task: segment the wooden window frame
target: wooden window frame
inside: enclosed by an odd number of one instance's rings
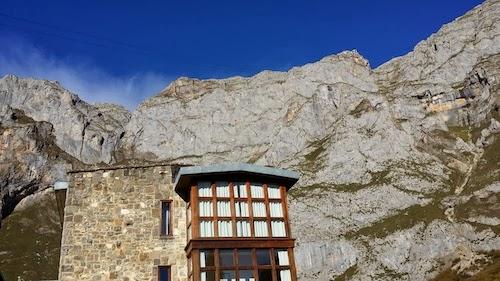
[[[264,192],[264,198],[253,198],[250,187],[252,182],[249,180],[228,181],[212,180],[199,181],[209,184],[212,196],[206,197],[199,197],[198,188],[198,183],[193,184],[190,191],[191,221],[191,240],[188,240],[187,253],[192,257],[192,272],[188,274],[192,281],[200,281],[202,271],[214,272],[216,280],[220,280],[221,270],[230,270],[235,272],[235,277],[238,281],[240,277],[240,270],[251,270],[256,281],[258,281],[258,269],[271,269],[273,281],[278,281],[279,270],[290,270],[292,281],[296,281],[297,277],[293,249],[293,242],[288,214],[288,207],[286,187],[282,185],[277,185],[280,189],[280,198],[269,198],[268,189],[269,185],[258,180],[252,183],[262,185]],[[233,237],[218,237],[218,218],[217,201],[230,201],[231,217],[220,217],[221,220],[231,221]],[[219,250],[222,248],[233,250],[234,265],[229,267],[219,267]],[[252,249],[252,266],[239,266],[237,259],[237,249]],[[200,251],[204,249],[214,251],[215,266],[200,267]],[[200,237],[200,222],[203,220],[213,221],[214,237]],[[275,220],[284,221],[286,236],[282,237],[276,237],[272,236],[271,222]],[[267,249],[270,256],[270,265],[257,266],[256,259],[256,249]],[[288,250],[289,266],[276,265],[274,250],[283,249]],[[212,217],[199,217],[199,205],[200,201],[212,201]],[[268,236],[264,237],[255,237],[254,220],[266,221]],[[236,221],[247,221],[250,226],[250,236],[237,236]],[[246,202],[248,206],[248,217],[236,217],[235,202]],[[253,218],[253,202],[264,202],[266,216]],[[281,202],[283,217],[270,217],[270,202]],[[229,184],[229,197],[217,197],[216,183]],[[246,198],[234,197],[234,187],[238,183],[246,186]]]
[[[171,199],[167,199],[163,200],[160,200],[160,225],[159,232],[160,238],[173,238],[174,234],[173,233],[173,200]],[[163,234],[164,223],[163,210],[163,204],[164,204],[167,203],[169,207],[169,219],[168,232],[167,234]]]
[[[167,269],[168,275],[168,281],[172,281],[172,269],[170,265],[159,265],[161,266],[157,266],[157,280],[160,281],[161,281],[160,277],[160,273],[161,269]]]
[[[257,281],[259,281],[258,272],[263,269],[270,269],[272,274],[272,280],[277,281],[279,272],[281,270],[290,270],[291,278],[292,281],[296,281],[297,279],[295,265],[293,259],[293,248],[236,248],[234,249],[211,249],[214,253],[214,265],[212,266],[199,267],[197,270],[193,268],[192,274],[193,280],[201,280],[201,272],[211,271],[215,273],[216,280],[220,280],[221,271],[233,271],[235,275],[235,279],[239,281],[240,275],[240,271],[253,271],[253,278]],[[231,250],[233,258],[233,265],[229,266],[220,266],[220,250]],[[238,256],[238,250],[250,250],[252,262],[251,265],[239,265]],[[275,256],[277,250],[288,250],[288,265],[280,265],[276,264]],[[267,250],[269,257],[270,263],[266,265],[257,265],[257,250]],[[199,252],[203,250],[199,249],[194,257],[198,258],[197,264],[200,265],[200,257]],[[199,275],[195,279],[195,274]]]
[[[251,182],[247,180],[243,182],[239,181],[204,181],[210,183],[211,197],[200,197],[198,193],[197,183],[191,189],[191,199],[189,203],[191,207],[191,239],[227,239],[244,238],[248,239],[279,238],[291,238],[291,232],[288,217],[288,210],[286,192],[286,188],[281,185],[277,185],[280,190],[280,198],[269,198],[268,189],[268,184],[257,182],[253,183],[262,185],[264,198],[253,198],[251,191]],[[220,237],[218,227],[219,215],[217,211],[217,201],[225,201],[230,203],[230,207],[231,217],[220,217],[220,220],[231,221],[232,227],[232,236],[228,237]],[[278,220],[285,222],[285,236],[274,237],[272,234],[271,221]],[[200,221],[212,221],[214,235],[210,237],[200,237]],[[247,221],[250,225],[250,236],[237,236],[236,221]],[[212,202],[212,216],[206,217],[199,216],[199,201]],[[235,206],[236,202],[247,202],[248,206],[248,217],[236,217]],[[254,221],[265,221],[267,229],[268,235],[263,237],[261,236],[255,236],[255,232]],[[245,183],[247,194],[246,198],[236,198],[234,195],[234,185],[238,183]],[[281,203],[283,217],[271,217],[270,212],[270,202],[277,202]],[[252,202],[260,202],[264,203],[265,212],[265,216],[261,217],[254,217],[253,206]],[[229,197],[217,197],[217,183],[225,183],[229,188]]]

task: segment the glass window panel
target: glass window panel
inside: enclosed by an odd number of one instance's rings
[[[264,198],[264,190],[262,185],[252,185],[250,186],[251,190],[251,194],[252,198]]]
[[[211,221],[200,221],[200,236],[203,237],[214,237],[214,231],[213,222]]]
[[[237,236],[240,237],[249,237],[251,236],[251,232],[250,223],[247,221],[238,221],[236,222],[237,230]]]
[[[252,264],[252,251],[249,249],[239,249],[238,252],[238,265],[241,266],[251,266]],[[240,274],[241,276],[241,271]]]
[[[240,270],[239,273],[239,281],[254,281],[255,279],[252,270]]]
[[[256,237],[267,237],[268,235],[267,222],[265,221],[254,221],[255,238]]]
[[[170,202],[161,202],[161,235],[165,236],[171,234],[170,225]]]
[[[288,251],[285,249],[278,249],[274,251],[275,255],[275,262],[277,265],[284,266],[288,266],[289,264]]]
[[[260,265],[270,265],[271,263],[271,261],[268,249],[258,249],[256,250],[257,264]]]
[[[258,271],[259,277],[259,281],[273,281],[272,278],[272,270],[270,269],[259,269]]]
[[[224,182],[217,182],[216,185],[216,196],[219,197],[230,197],[229,188],[229,187],[228,183]]]
[[[254,202],[252,203],[253,215],[255,217],[266,217],[266,210],[264,202]]]
[[[209,182],[199,182],[198,185],[198,196],[201,197],[212,197],[211,183]]]
[[[285,225],[283,221],[271,221],[272,236],[275,237],[286,237],[286,234]]]
[[[231,217],[231,213],[230,202],[228,201],[217,201],[217,213],[219,217]]]
[[[219,265],[222,266],[231,266],[234,264],[233,261],[233,250],[219,250]]]
[[[270,216],[273,217],[283,217],[282,204],[279,202],[270,202],[269,206],[270,208]]]
[[[235,207],[236,217],[247,217],[249,216],[248,203],[246,202],[235,202]]]
[[[291,274],[290,270],[286,269],[288,270],[279,270],[277,275],[278,281],[291,281]]]
[[[230,221],[218,221],[218,233],[219,237],[232,237],[232,222]]]
[[[212,211],[213,211],[212,202],[210,201],[200,201],[199,204],[199,213],[201,217],[209,217],[213,216]]]
[[[162,281],[170,281],[169,279],[169,275],[170,267],[164,266],[160,266],[159,268],[158,266],[159,274],[159,280]]]
[[[200,267],[204,268],[205,267],[210,266],[214,266],[215,265],[214,261],[215,261],[214,255],[214,251],[212,250],[201,250],[200,253]]]
[[[236,279],[235,271],[234,271],[225,270],[220,272],[220,281],[235,281]]]
[[[281,198],[280,188],[277,186],[273,185],[269,185],[268,188],[268,194],[269,198],[274,198],[278,199]]]
[[[246,185],[245,183],[236,183],[233,185],[234,197],[237,198],[247,198],[247,194]]]
[[[215,276],[215,272],[213,271],[205,271],[200,273],[200,280],[203,281],[214,281],[216,280]]]

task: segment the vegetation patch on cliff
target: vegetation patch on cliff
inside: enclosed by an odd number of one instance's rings
[[[59,262],[61,234],[59,218],[57,211],[57,204],[53,193],[44,192],[34,196],[43,196],[44,197],[35,199],[33,204],[16,210],[8,217],[2,221],[2,227],[0,230],[0,272],[5,280],[22,280],[26,281],[53,280],[57,279]]]
[[[486,254],[491,258],[491,262],[483,266],[477,273],[472,276],[469,276],[458,273],[450,267],[437,275],[430,281],[496,281],[500,280],[500,251],[493,251]]]

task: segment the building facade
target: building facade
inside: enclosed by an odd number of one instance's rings
[[[296,273],[293,255],[294,240],[291,235],[287,209],[286,192],[299,179],[296,173],[279,169],[245,164],[228,164],[201,167],[179,167],[163,165],[132,167],[109,167],[91,170],[70,172],[71,178],[64,195],[63,229],[59,275],[59,280],[148,280],[209,281],[213,280],[266,281],[296,281]]]

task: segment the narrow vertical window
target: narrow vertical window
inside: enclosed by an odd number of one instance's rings
[[[254,221],[254,229],[255,231],[254,236],[257,237],[266,237],[268,236],[268,232],[267,225],[266,221]]]
[[[231,213],[230,202],[228,201],[217,201],[217,213],[218,217],[231,217]]]
[[[246,185],[245,183],[235,183],[233,186],[234,193],[234,197],[237,198],[247,198]]]
[[[281,197],[280,192],[280,188],[277,186],[272,185],[268,186],[268,194],[269,198],[276,199],[282,198]]]
[[[253,216],[256,217],[266,217],[266,210],[264,202],[253,202],[252,204],[253,212]]]
[[[289,263],[288,250],[286,249],[278,249],[274,250],[274,256],[275,264],[279,266],[287,266],[291,265]]]
[[[215,265],[215,259],[214,250],[201,250],[200,253],[200,266],[201,268],[210,267]]]
[[[270,206],[269,204],[270,210],[270,216],[273,217],[283,217],[283,212],[281,203],[277,202],[270,202]]]
[[[200,201],[199,204],[199,213],[200,217],[212,217],[213,215],[213,206],[211,201]]]
[[[161,236],[168,236],[172,235],[171,218],[171,208],[172,202],[170,201],[161,201],[161,227],[160,232]]]
[[[264,198],[264,190],[262,185],[251,185],[251,196],[254,198]]]
[[[279,274],[277,275],[278,279],[278,281],[290,281],[292,280],[291,275],[291,273],[289,269],[285,269],[287,270],[279,270]]]
[[[235,206],[236,217],[247,217],[249,216],[248,207],[248,203],[246,202],[237,202],[236,201]]]
[[[214,228],[213,221],[200,221],[200,236],[203,237],[214,237]]]
[[[237,230],[237,236],[240,237],[249,237],[251,236],[251,232],[250,223],[247,221],[238,221],[236,222]]]
[[[229,187],[227,183],[221,182],[217,182],[216,185],[216,193],[217,197],[229,197],[230,195],[229,191]]]
[[[271,221],[272,236],[275,237],[286,237],[286,233],[284,221]]]
[[[198,193],[199,197],[211,197],[212,195],[211,185],[210,182],[199,182],[198,185]]]
[[[200,280],[203,281],[216,281],[215,275],[215,271],[203,271],[201,272],[200,273]]]
[[[218,221],[218,232],[219,230],[218,236],[221,237],[232,237],[232,226],[231,221],[227,221],[223,220],[222,221]]]
[[[161,281],[170,281],[170,266],[159,266],[158,269],[158,280]]]

